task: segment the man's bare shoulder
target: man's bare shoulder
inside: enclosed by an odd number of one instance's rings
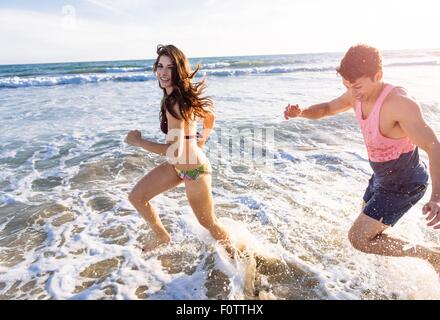
[[[420,107],[418,103],[415,98],[411,96],[405,88],[401,87],[395,87],[391,92],[385,100],[383,106],[383,108],[387,113],[399,116],[411,115],[420,111]]]
[[[397,105],[395,104],[402,105],[409,105],[418,104],[414,97],[411,96],[407,90],[403,87],[395,87],[389,94],[385,100],[383,105]]]

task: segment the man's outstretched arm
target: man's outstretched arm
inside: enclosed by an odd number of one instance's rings
[[[284,116],[287,121],[290,118],[301,117],[309,119],[319,119],[341,113],[351,109],[354,105],[355,101],[348,91],[332,101],[313,105],[307,108],[303,109],[297,105],[288,105],[285,109]]]

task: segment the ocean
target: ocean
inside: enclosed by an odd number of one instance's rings
[[[147,254],[141,252],[142,244],[147,240],[150,229],[128,201],[127,195],[139,179],[165,159],[127,145],[123,141],[129,130],[139,129],[147,140],[164,141],[159,125],[159,111],[162,95],[152,71],[153,60],[11,65],[0,65],[0,299],[319,299],[440,299],[439,277],[426,262],[410,258],[391,258],[364,254],[352,248],[347,237],[348,230],[360,211],[363,194],[372,173],[361,134],[352,111],[317,121],[303,119],[283,120],[283,111],[288,102],[307,106],[337,97],[345,90],[335,70],[344,53],[317,54],[200,58],[190,58],[192,65],[200,64],[202,68],[196,80],[207,79],[207,94],[214,99],[217,116],[216,128],[205,149],[213,165],[213,192],[216,214],[230,232],[233,240],[243,243],[257,254],[254,292],[246,289],[246,261],[233,262],[227,259],[222,249],[198,223],[188,204],[183,185],[160,195],[152,201],[173,239],[170,245]],[[406,87],[420,103],[427,123],[440,135],[440,50],[383,51],[385,82]],[[425,197],[404,216],[389,233],[401,236],[412,244],[440,244],[439,232],[427,228],[421,209],[428,200],[432,189],[430,185]],[[236,137],[261,145],[266,157],[264,163],[256,161]],[[225,141],[227,150],[237,148],[238,152],[219,158],[218,146]],[[269,134],[274,138],[269,144],[263,138]],[[421,150],[422,159],[428,164],[427,155]]]

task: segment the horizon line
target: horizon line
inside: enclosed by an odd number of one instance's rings
[[[54,64],[59,64],[86,63],[109,62],[117,62],[140,61],[144,61],[153,60],[156,58],[143,58],[139,59],[127,59],[105,60],[87,60],[65,61],[40,62],[22,63],[0,63],[0,66],[10,66],[31,65]],[[217,58],[240,57],[256,57],[269,56],[296,55],[319,54],[337,54],[344,53],[344,51],[319,51],[314,52],[309,52],[287,53],[256,54],[234,55],[205,56],[189,57],[187,59],[208,59]],[[403,51],[408,51],[431,50],[440,50],[440,48],[407,48],[405,49],[379,49],[382,54],[382,52]]]

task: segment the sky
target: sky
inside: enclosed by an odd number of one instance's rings
[[[68,1],[53,0],[0,0],[0,64],[117,60],[149,59],[154,57],[157,44],[175,44],[189,57],[199,57],[330,52],[344,52],[353,44],[366,43],[384,50],[440,48],[440,1],[436,0],[263,0],[75,0]]]

